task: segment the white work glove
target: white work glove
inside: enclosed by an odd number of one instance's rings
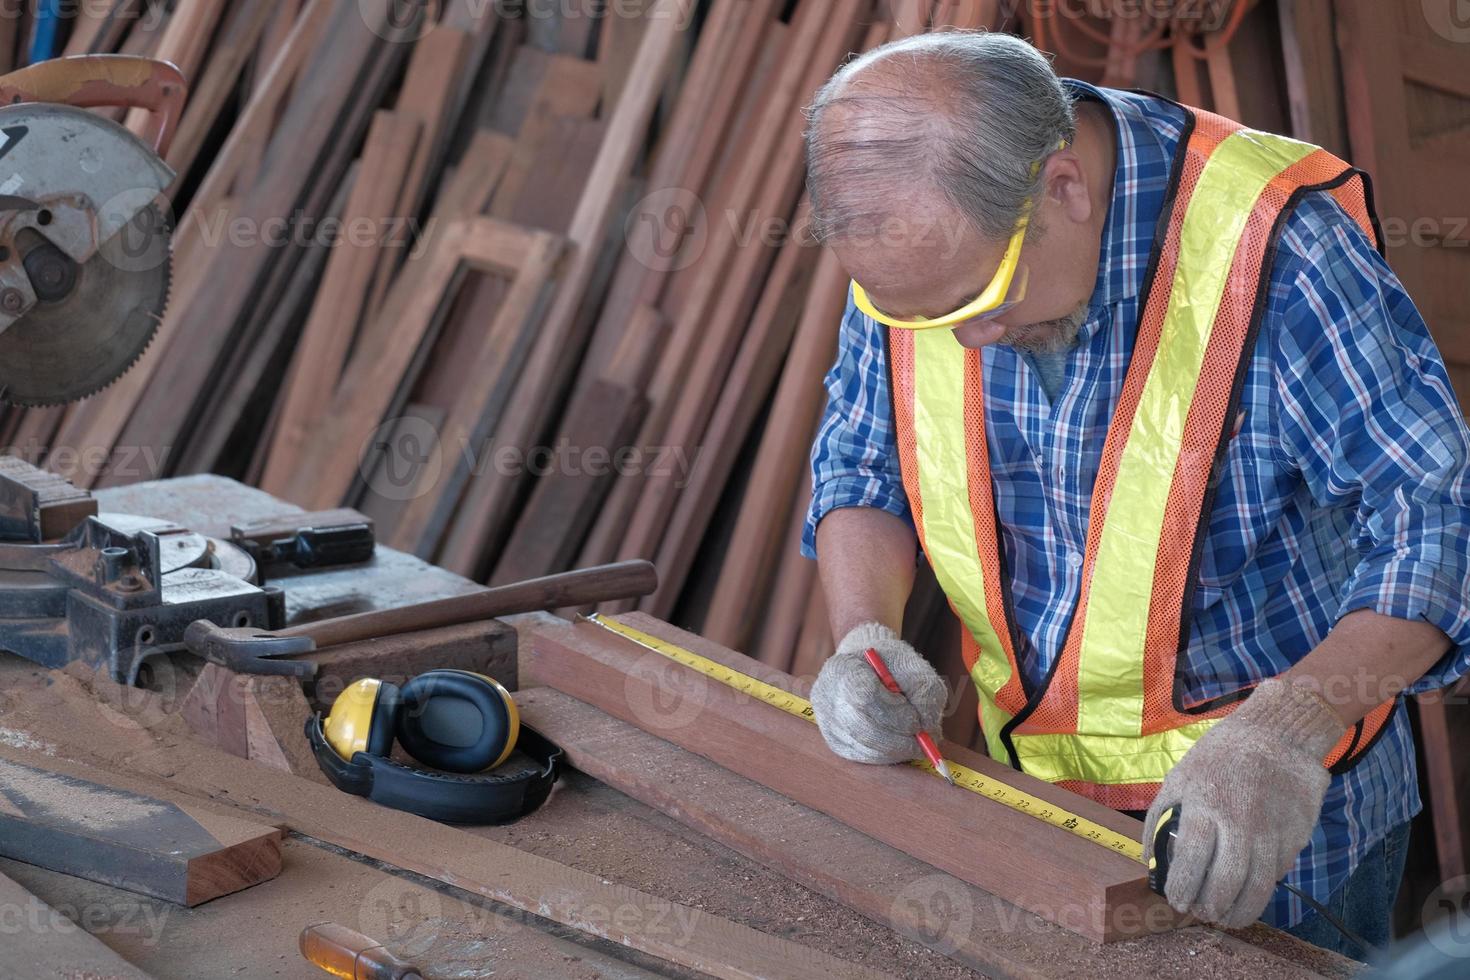
[[[922,730],[938,736],[947,697],[946,686],[928,662],[892,630],[875,622],[855,627],[840,643],[834,656],[825,663],[812,687],[810,699],[819,729],[832,752],[851,761],[878,764],[902,763],[922,755],[915,736]],[[876,649],[905,696],[888,691],[863,655],[868,648]]]
[[[1156,823],[1162,811],[1172,806],[1182,811],[1165,887],[1165,898],[1175,910],[1233,929],[1246,926],[1260,918],[1276,887],[1311,838],[1331,779],[1323,760],[1346,730],[1334,710],[1320,695],[1277,678],[1262,681],[1241,705],[1206,733],[1167,775],[1145,821],[1145,863],[1152,854]]]

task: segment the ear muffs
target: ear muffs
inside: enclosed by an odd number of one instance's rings
[[[500,766],[516,747],[520,728],[519,716],[512,695],[492,677],[466,671],[445,669],[424,673],[402,687],[396,732],[399,741],[414,759],[440,770],[458,773],[475,773]]]
[[[391,751],[397,727],[401,691],[396,685],[375,679],[363,678],[349,685],[335,701],[323,726],[324,737],[333,750],[344,760],[350,760],[358,751],[386,757]]]
[[[400,688],[375,679],[362,679],[349,686],[335,701],[325,722],[319,713],[306,720],[305,732],[323,774],[340,790],[387,806],[441,821],[482,825],[508,822],[532,812],[544,802],[558,778],[563,757],[561,749],[531,728],[522,728],[513,698],[503,686],[484,675],[454,670],[441,670],[422,675]],[[442,772],[401,764],[390,757],[395,736],[415,759]],[[493,771],[517,748],[533,764],[509,772]]]

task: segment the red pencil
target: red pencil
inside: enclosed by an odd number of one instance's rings
[[[938,773],[952,785],[956,785],[955,779],[932,737],[927,731],[920,731],[917,735],[917,739],[924,755]],[[868,648],[865,653],[865,658],[887,690],[896,694],[903,695],[903,691],[891,674],[881,656],[874,648]]]

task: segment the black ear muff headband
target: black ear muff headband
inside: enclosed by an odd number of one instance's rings
[[[306,722],[306,733],[321,769],[339,790],[371,799],[379,804],[443,822],[467,824],[504,824],[533,812],[545,801],[559,775],[564,753],[558,746],[528,727],[521,727],[516,749],[536,762],[536,767],[505,776],[493,771],[464,775],[416,769],[383,756],[359,751],[346,761],[326,741],[319,712]]]

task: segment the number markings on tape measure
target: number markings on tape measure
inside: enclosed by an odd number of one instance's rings
[[[1136,860],[1142,860],[1142,843],[1041,799],[947,759],[958,786]],[[587,620],[744,694],[791,714],[814,722],[814,712],[808,700],[603,615],[593,614]],[[926,760],[916,760],[910,764],[942,778]]]

